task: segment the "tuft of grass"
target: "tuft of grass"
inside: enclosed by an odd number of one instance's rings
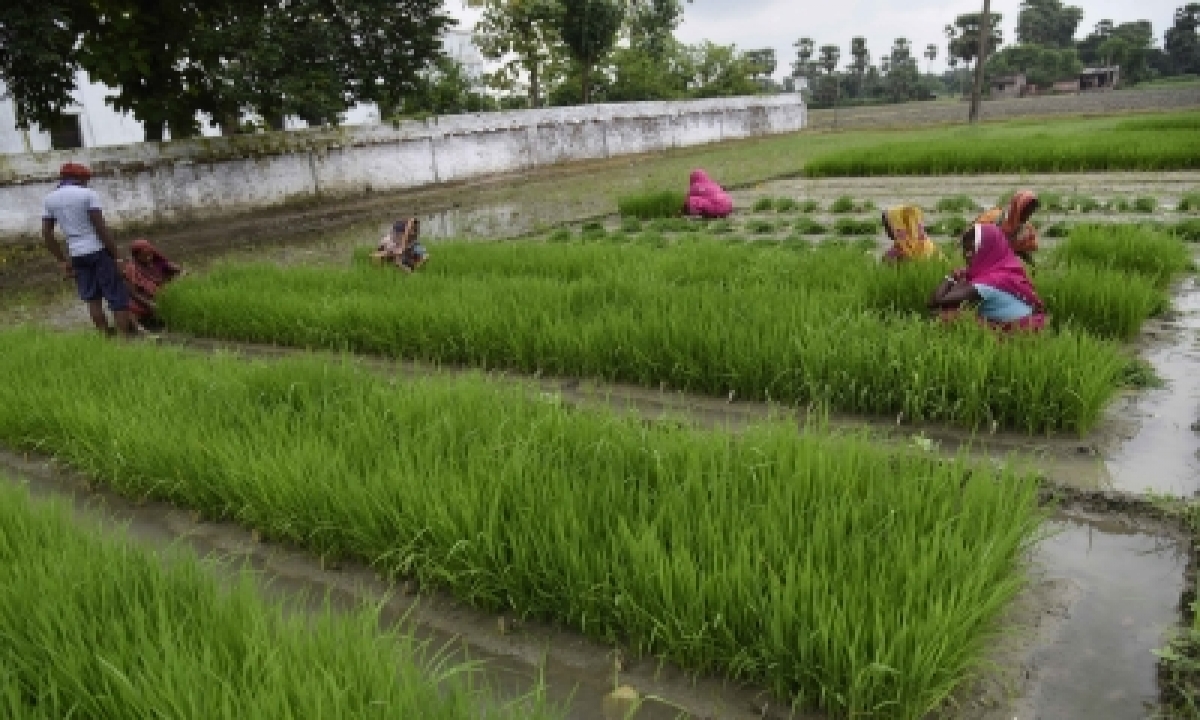
[[[774,223],[766,220],[755,219],[748,221],[745,225],[746,231],[757,235],[763,235],[775,232],[776,228]]]
[[[1154,213],[1158,207],[1158,202],[1156,198],[1152,197],[1138,197],[1133,202],[1133,208],[1134,212],[1148,214]]]
[[[1176,208],[1179,213],[1196,213],[1200,212],[1200,192],[1190,192],[1183,195],[1178,203]]]
[[[769,197],[763,197],[756,200],[752,207],[752,212],[769,212],[773,210],[774,206],[774,199]]]
[[[1063,194],[1056,192],[1051,191],[1039,193],[1038,197],[1041,211],[1058,213],[1065,212],[1068,208],[1068,200]],[[1007,208],[1008,203],[1007,199],[1002,207]]]
[[[1051,238],[1067,238],[1071,231],[1071,226],[1065,223],[1058,223],[1053,223],[1044,228],[1041,232],[1044,237]]]
[[[782,197],[776,199],[774,202],[774,210],[778,213],[794,212],[799,208],[799,203],[795,199],[791,198]]]
[[[953,237],[959,237],[970,225],[970,221],[960,215],[943,218],[927,228],[927,232],[933,235]]]
[[[804,235],[819,235],[826,234],[829,230],[826,226],[808,217],[801,217],[795,222],[794,227],[797,233]]]
[[[829,210],[831,213],[840,214],[855,212],[857,207],[853,198],[849,196],[840,196],[831,203]]]
[[[553,243],[564,243],[572,241],[574,237],[572,231],[568,228],[563,227],[555,230],[547,237],[547,241]]]
[[[684,192],[673,190],[662,190],[623,195],[618,197],[618,211],[621,216],[641,219],[670,218],[680,216],[688,195]]]
[[[368,560],[384,576],[412,578],[447,590],[473,606],[554,621],[607,641],[623,641],[636,654],[658,656],[693,670],[736,674],[799,707],[843,718],[871,714],[885,704],[896,717],[923,717],[947,698],[983,657],[1002,611],[1021,589],[1024,558],[1046,514],[1038,508],[1036,478],[890,447],[861,436],[769,423],[736,434],[573,406],[535,386],[500,385],[475,375],[402,381],[318,357],[252,361],[23,330],[4,334],[0,373],[27,381],[0,385],[0,437],[27,448],[53,447],[57,458],[135,497],[156,497],[257,528],[265,537],[295,543],[331,559],[347,557]],[[298,661],[296,675],[272,674],[307,692],[335,692],[366,702],[414,692],[374,645],[328,642],[345,656],[370,655],[363,675],[390,679],[380,694],[350,691],[329,679],[330,666]],[[56,586],[94,607],[123,597],[95,592],[109,564],[94,561],[77,566],[39,557],[36,568],[62,578]],[[35,585],[2,588],[16,633],[34,632],[41,625],[10,609],[43,597]],[[289,657],[281,646],[261,644],[263,657],[235,661],[241,684],[263,682],[243,669]],[[97,648],[113,651],[107,641],[68,656],[100,666]],[[201,672],[172,686],[224,688]],[[886,345],[870,350],[877,367],[897,362]],[[98,629],[118,647],[127,640],[122,625]],[[1024,375],[1043,366],[1022,352],[1013,354]],[[31,642],[13,660],[54,656]],[[104,694],[122,701],[121,685],[107,677]],[[244,649],[246,638],[230,631],[217,638]],[[429,717],[440,702],[397,717]],[[161,392],[145,393],[144,376],[155,377]],[[159,632],[177,638],[178,623],[164,623]],[[345,681],[357,691],[365,681],[351,673]],[[135,659],[155,668],[158,652]],[[73,626],[61,636],[89,640]],[[879,666],[905,668],[903,673],[878,673]]]
[[[1136,389],[1159,388],[1166,385],[1151,363],[1140,357],[1134,357],[1129,359],[1122,373],[1122,382],[1125,386]]]
[[[1131,202],[1128,198],[1120,197],[1113,197],[1103,206],[1110,212],[1123,214],[1132,212],[1133,206]]]
[[[622,218],[620,230],[630,234],[636,234],[641,232],[643,228],[643,224],[640,219],[631,217]]]
[[[1073,195],[1066,199],[1065,204],[1066,209],[1071,212],[1084,213],[1091,213],[1101,209],[1101,203],[1093,197],[1080,195]]]
[[[1200,219],[1188,219],[1180,222],[1173,227],[1171,231],[1176,237],[1185,242],[1192,243],[1200,243]]]
[[[731,221],[723,219],[709,222],[706,229],[709,234],[716,235],[724,235],[731,234],[734,230],[734,225]]]
[[[837,218],[834,228],[837,235],[848,236],[873,235],[880,231],[880,226],[878,222],[873,220],[864,220],[852,218]]]
[[[974,212],[980,209],[977,202],[967,195],[958,195],[945,197],[938,200],[935,207],[936,211],[940,213],[955,213]]]
[[[518,703],[502,703],[481,688],[477,670],[456,666],[407,632],[382,632],[378,609],[336,610],[329,603],[300,617],[264,600],[248,571],[222,586],[195,556],[176,549],[155,555],[122,537],[109,538],[80,527],[66,505],[31,500],[29,493],[0,478],[0,621],[0,705],[6,718],[163,717],[167,707],[171,717],[216,719],[290,717],[320,708],[321,717],[435,717],[450,720],[562,717],[547,710],[535,693]],[[196,479],[187,465],[171,465],[158,458],[154,472],[168,473],[175,490],[135,493],[169,495],[209,514],[226,514],[212,500],[198,500]],[[125,466],[108,477],[126,491],[144,483],[149,467]],[[198,460],[195,435],[177,435],[166,456]],[[228,429],[208,451],[229,460],[233,435]],[[71,452],[77,468],[95,470],[110,463],[91,463],[78,448]],[[106,435],[113,449],[125,443],[117,434]]]
[[[1075,227],[1070,233],[1069,240],[1058,247],[1051,256],[1053,262],[1068,267],[1088,265],[1115,269],[1128,274],[1146,277],[1158,287],[1166,287],[1175,276],[1187,271],[1191,261],[1190,252],[1181,239],[1171,234],[1137,226],[1113,225],[1088,225]]]
[[[809,214],[817,212],[819,209],[819,203],[815,200],[811,199],[807,199],[800,202],[797,209],[800,213]]]

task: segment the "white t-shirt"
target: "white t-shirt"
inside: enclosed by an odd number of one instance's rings
[[[47,195],[44,200],[43,219],[53,219],[62,229],[66,236],[70,257],[77,257],[97,252],[103,249],[102,243],[96,232],[89,216],[89,210],[102,208],[99,196],[96,192],[88,188],[72,184],[64,184]]]

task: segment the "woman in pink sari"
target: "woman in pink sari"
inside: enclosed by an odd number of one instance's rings
[[[945,278],[930,298],[929,307],[942,313],[943,317],[952,316],[965,306],[975,306],[981,322],[1000,330],[1041,330],[1045,324],[1045,306],[1033,287],[1020,259],[1015,254],[1003,231],[996,225],[988,223],[975,225],[962,236],[962,250],[968,266]]]
[[[729,216],[733,210],[732,199],[720,186],[712,180],[704,170],[698,169],[691,172],[689,190],[683,214],[705,218],[724,218]]]

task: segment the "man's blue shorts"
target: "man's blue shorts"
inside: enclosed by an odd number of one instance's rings
[[[105,249],[90,254],[71,258],[71,264],[74,271],[79,297],[86,302],[91,302],[102,298],[106,300],[110,310],[114,312],[128,310],[130,302],[129,293],[115,260]]]

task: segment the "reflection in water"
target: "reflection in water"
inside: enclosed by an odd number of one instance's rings
[[[1142,422],[1138,433],[1119,447],[1108,463],[1115,489],[1139,492],[1149,490],[1180,495],[1191,495],[1200,489],[1200,463],[1196,456],[1197,437],[1191,426],[1196,421],[1200,394],[1200,292],[1194,278],[1187,278],[1175,300],[1178,313],[1178,336],[1168,344],[1152,349],[1146,356],[1165,382],[1165,386],[1151,391],[1134,403],[1132,410]]]
[[[1049,579],[1065,578],[1079,590],[1054,643],[1035,654],[1038,676],[1034,697],[1037,720],[1070,720],[1076,718],[1143,718],[1152,715],[1147,708],[1157,699],[1156,660],[1151,650],[1161,647],[1175,625],[1186,557],[1177,543],[1112,520],[1094,521],[1058,520],[1051,524],[1058,533],[1042,542],[1035,554],[1035,572]]]

